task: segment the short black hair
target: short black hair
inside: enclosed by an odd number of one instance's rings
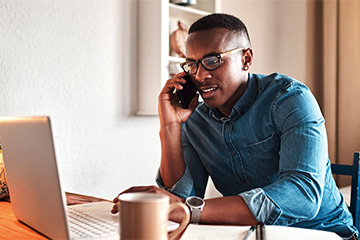
[[[246,25],[238,18],[232,15],[223,13],[215,13],[204,16],[193,23],[189,29],[189,34],[200,31],[205,30],[207,30],[215,28],[224,28],[229,30],[230,31],[238,32],[241,36],[243,36],[248,40],[249,44],[250,45],[251,45],[249,36]]]

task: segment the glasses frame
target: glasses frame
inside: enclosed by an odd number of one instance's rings
[[[187,61],[180,63],[180,65],[184,72],[190,75],[193,75],[197,73],[199,68],[199,63],[201,63],[202,67],[208,71],[212,71],[218,69],[221,65],[221,59],[224,57],[228,56],[237,52],[241,50],[243,51],[247,50],[247,49],[240,47],[222,53],[214,54],[210,54],[198,60],[190,60],[191,62],[195,62],[196,66],[196,71],[193,73],[189,73],[184,69],[184,65],[188,63]],[[218,58],[219,64],[216,68],[210,69],[206,67],[203,63],[203,60],[209,57],[214,57],[214,56]]]

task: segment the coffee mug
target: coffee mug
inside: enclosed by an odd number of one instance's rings
[[[169,203],[169,197],[163,194],[149,193],[142,193],[139,192],[135,193],[126,193],[119,196],[120,204],[119,203],[120,221],[120,239],[154,239],[158,240],[173,239],[179,235],[186,227],[189,222],[190,216],[189,210],[187,206],[180,202]],[[185,212],[185,216],[177,229],[169,233],[168,232],[168,217],[170,212],[177,208],[181,208]]]

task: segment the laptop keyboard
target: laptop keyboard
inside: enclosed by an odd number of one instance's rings
[[[117,235],[119,228],[119,223],[112,221],[108,222],[94,216],[90,213],[86,211],[72,208],[68,208],[68,213],[70,233],[72,238],[95,238],[108,236],[113,235]]]

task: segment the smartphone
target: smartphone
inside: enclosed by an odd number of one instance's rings
[[[177,92],[178,96],[183,108],[186,109],[187,109],[190,103],[194,97],[197,91],[195,86],[191,80],[191,79],[190,75],[186,75],[183,77],[186,81],[186,83],[181,85],[183,86],[183,89],[181,90],[177,90]]]

